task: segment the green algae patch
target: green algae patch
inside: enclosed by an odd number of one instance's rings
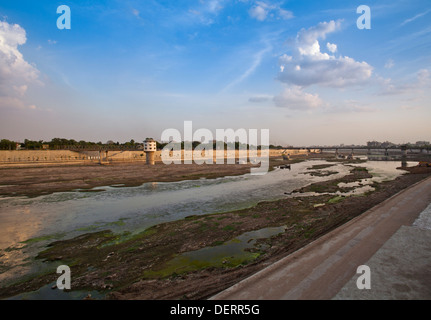
[[[55,261],[62,260],[75,261],[78,257],[92,256],[93,258],[97,256],[97,251],[93,249],[100,247],[104,244],[113,240],[117,237],[109,229],[104,231],[82,235],[70,240],[57,241],[49,245],[47,249],[39,253],[36,258],[48,261]]]
[[[164,278],[209,268],[235,268],[241,265],[245,265],[257,259],[267,247],[261,240],[276,236],[286,231],[286,226],[276,227],[266,228],[255,231],[247,232],[229,241],[222,243],[218,242],[216,246],[206,247],[198,250],[176,255],[161,268],[156,270],[149,270],[144,273],[144,278]]]
[[[248,263],[253,261],[259,257],[259,253],[245,252],[239,256],[226,256],[214,257],[209,260],[196,258],[193,254],[184,254],[175,256],[171,261],[169,261],[163,269],[154,271],[151,270],[144,273],[144,279],[165,278],[210,268],[234,268]]]
[[[345,199],[345,197],[343,196],[335,196],[337,197],[331,198],[328,202],[329,204],[333,204],[338,203]]]
[[[334,175],[339,173],[336,171],[311,171],[309,172],[305,172],[302,174],[308,174],[312,176],[323,177]]]
[[[52,241],[52,240],[61,238],[66,234],[62,233],[58,233],[56,234],[48,235],[32,238],[21,242],[21,243],[26,244],[31,244],[46,241]]]
[[[313,170],[326,169],[331,167],[335,165],[333,164],[324,164],[320,165],[314,165],[310,168],[306,169],[309,170]]]
[[[118,227],[126,225],[124,221],[128,219],[126,218],[122,218],[117,221],[111,222],[104,225],[107,227],[112,226],[116,226]]]
[[[76,231],[85,232],[91,232],[95,231],[100,228],[100,226],[92,225],[88,226],[87,226],[76,229]]]

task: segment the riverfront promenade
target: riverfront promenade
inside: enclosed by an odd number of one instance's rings
[[[217,300],[316,300],[341,299],[431,299],[431,177],[404,190],[342,226],[336,229],[303,248],[211,298]],[[371,289],[359,290],[356,283],[361,274],[357,274],[357,268],[362,265],[367,265],[371,272]]]

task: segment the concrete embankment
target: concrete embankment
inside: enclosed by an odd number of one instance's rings
[[[102,154],[102,159],[106,158],[106,153],[100,153],[97,151],[79,151],[81,152],[66,150],[24,150],[6,151],[2,150],[0,153],[0,163],[6,164],[9,163],[49,163],[53,162],[57,163],[78,162],[99,161]],[[108,159],[112,161],[136,161],[140,160],[145,161],[145,155],[143,151],[108,151]]]
[[[288,300],[335,299],[431,299],[431,274],[430,242],[431,236],[429,228],[419,228],[421,224],[417,223],[419,216],[431,202],[431,177],[399,193],[342,226],[325,235],[314,242],[215,296],[211,299],[255,300],[260,299]],[[371,290],[359,290],[356,284],[358,279],[357,268],[363,264],[371,268]]]
[[[82,151],[60,150],[15,150],[11,151],[5,150],[0,150],[0,164],[18,164],[41,163],[49,164],[50,163],[74,163],[97,162],[101,161],[108,162],[125,162],[146,161],[146,155],[142,150],[134,151]],[[237,159],[247,157],[248,153],[245,151],[236,151],[234,155],[225,151],[224,154],[224,159],[236,158]],[[170,156],[177,159],[188,160],[192,159],[190,155],[184,154],[184,151],[175,153],[171,152]],[[284,150],[269,150],[269,157],[278,157],[282,155]],[[292,155],[307,154],[308,150],[287,150],[286,153]],[[212,156],[214,161],[219,155],[215,152],[206,156],[204,152],[200,155],[201,159],[208,159]],[[155,162],[162,162],[162,152],[158,150],[155,154]],[[256,154],[260,157],[261,155],[260,151]]]

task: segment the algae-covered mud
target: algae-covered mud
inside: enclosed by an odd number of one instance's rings
[[[148,184],[131,188],[115,186],[101,188],[100,192],[83,193],[79,191],[53,194],[35,198],[0,199],[0,218],[7,232],[1,236],[0,267],[0,298],[50,298],[60,291],[58,298],[65,298],[63,291],[51,288],[58,276],[55,272],[57,265],[69,265],[72,271],[72,291],[67,298],[80,299],[89,294],[94,298],[117,298],[122,299],[145,298],[161,299],[168,298],[202,298],[235,282],[260,268],[266,263],[296,249],[364,211],[372,205],[423,177],[423,175],[406,175],[407,171],[396,169],[399,163],[330,163],[321,160],[296,163],[290,171],[277,169],[264,176],[241,176],[166,183]],[[324,174],[329,170],[334,173]]]

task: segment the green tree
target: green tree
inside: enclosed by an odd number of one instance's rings
[[[16,150],[16,143],[12,141],[6,139],[2,139],[1,141],[0,139],[0,150]]]

